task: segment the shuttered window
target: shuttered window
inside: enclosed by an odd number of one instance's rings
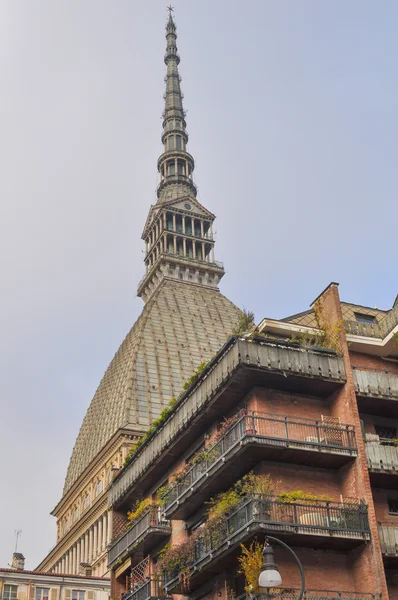
[[[85,600],[85,591],[79,590],[72,590],[72,600]]]

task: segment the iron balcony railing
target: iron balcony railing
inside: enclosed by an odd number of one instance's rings
[[[253,496],[248,498],[222,523],[214,530],[209,532],[199,533],[194,545],[194,560],[190,566],[192,570],[199,570],[208,562],[213,560],[217,556],[230,551],[238,544],[258,531],[324,536],[366,540],[370,538],[370,534],[367,505],[361,502],[355,503],[341,503],[324,501],[304,502],[285,502],[273,497],[257,497]],[[165,572],[165,590],[171,589],[179,583],[178,572]]]
[[[398,523],[386,522],[379,522],[379,537],[382,553],[389,556],[393,556],[398,557]]]
[[[358,369],[353,370],[355,390],[358,395],[373,397],[384,397],[398,399],[398,376],[385,371],[374,371]]]
[[[303,449],[311,451],[343,454],[355,456],[357,452],[354,426],[343,424],[327,424],[317,420],[313,421],[301,418],[253,413],[242,415],[226,434],[206,452],[206,460],[198,461],[187,472],[179,482],[169,489],[164,499],[164,514],[170,516],[173,512],[190,494],[194,487],[196,492],[207,481],[209,476],[225,466],[225,461],[234,456],[234,450],[243,443],[247,442],[276,447],[287,447],[291,449]]]
[[[161,582],[158,578],[152,579],[148,579],[145,581],[137,584],[133,586],[131,590],[122,596],[122,600],[147,600],[154,599],[167,598],[167,595],[164,590],[162,586]]]
[[[380,321],[372,323],[363,323],[352,320],[344,321],[345,329],[348,334],[354,335],[358,335],[366,337],[371,337],[384,339],[398,324],[398,304],[384,316]]]
[[[304,600],[381,600],[381,594],[375,594],[363,592],[353,592],[329,590],[318,590],[306,589],[303,596]],[[245,594],[239,597],[235,600],[271,600],[274,598],[278,600],[296,600],[301,590],[293,588],[281,588],[277,592],[275,587],[273,593],[259,594],[248,596]]]
[[[136,546],[150,534],[155,532],[166,535],[170,534],[171,530],[169,521],[163,519],[159,507],[151,507],[132,524],[127,531],[114,541],[109,548],[108,553],[108,565],[110,566]]]
[[[372,442],[366,442],[366,451],[368,466],[371,471],[384,471],[396,474],[398,474],[398,447],[393,444],[383,444]]]

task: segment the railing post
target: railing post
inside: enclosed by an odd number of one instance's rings
[[[316,419],[315,423],[317,438],[319,446],[321,443],[320,435],[319,430],[319,421],[317,420]]]
[[[288,424],[287,420],[287,416],[284,417],[285,429],[286,438],[287,440],[289,439]]]

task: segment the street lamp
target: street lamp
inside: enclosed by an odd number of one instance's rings
[[[297,600],[301,600],[303,596],[305,588],[305,579],[303,567],[295,552],[284,542],[272,536],[266,536],[263,549],[263,565],[260,573],[258,582],[260,587],[268,588],[281,586],[282,582],[282,579],[274,559],[274,551],[268,540],[271,540],[279,544],[289,551],[293,556],[299,568],[301,577],[301,589]]]

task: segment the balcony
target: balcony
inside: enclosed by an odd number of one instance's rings
[[[260,460],[275,460],[285,462],[332,468],[339,468],[357,455],[355,433],[354,427],[350,425],[331,425],[318,421],[260,413],[243,414],[223,437],[206,452],[206,460],[196,462],[180,481],[167,492],[163,509],[167,518],[184,519],[194,512],[214,493],[222,487],[226,487]]]
[[[167,596],[161,585],[160,581],[157,579],[147,579],[146,581],[138,583],[134,586],[132,590],[122,596],[122,600],[157,600],[169,598],[171,600],[173,600]]]
[[[118,560],[123,558],[133,551],[133,549],[141,552],[146,553],[163,539],[171,534],[171,528],[169,522],[162,519],[158,507],[151,507],[132,524],[126,532],[110,545],[108,553],[108,566],[113,567]]]
[[[393,522],[383,521],[379,523],[379,536],[381,551],[385,559],[393,559],[396,566],[398,563],[398,518],[397,523]]]
[[[381,594],[375,594],[359,592],[336,591],[332,590],[318,590],[306,589],[303,598],[305,600],[381,600]],[[296,600],[300,591],[299,589],[290,588],[287,590],[281,590],[275,593],[269,594],[258,594],[250,596],[243,595],[238,597],[237,600],[271,600],[275,598],[275,600]]]
[[[135,494],[138,487],[145,489],[150,487],[156,478],[160,479],[175,461],[175,456],[180,456],[214,419],[213,414],[226,414],[233,403],[237,403],[256,386],[284,390],[326,398],[344,384],[346,380],[343,359],[332,350],[303,347],[286,341],[269,340],[265,338],[249,340],[230,338],[195,383],[182,395],[170,416],[162,427],[160,436],[156,431],[141,448],[137,456],[114,480],[109,492],[109,505],[130,508],[130,497]]]
[[[358,397],[358,401],[361,412],[365,412],[369,414],[376,414],[380,416],[394,416],[397,410],[398,392],[398,375],[391,374],[387,371],[382,371],[353,369],[355,390]]]
[[[194,559],[191,565],[190,585],[191,589],[200,585],[209,577],[209,573],[221,572],[225,565],[231,562],[231,553],[238,549],[240,544],[261,533],[276,533],[285,539],[289,544],[306,545],[310,547],[347,549],[357,546],[370,539],[370,533],[368,521],[367,506],[361,503],[341,503],[320,501],[301,503],[297,502],[291,503],[272,498],[262,498],[250,497],[230,515],[213,533],[201,535],[199,531],[194,548]],[[167,592],[183,593],[178,572],[165,573],[164,585]]]
[[[389,488],[398,486],[398,447],[392,444],[383,444],[375,442],[366,442],[366,451],[368,467],[370,472],[370,476],[372,483],[379,487],[385,487]]]

